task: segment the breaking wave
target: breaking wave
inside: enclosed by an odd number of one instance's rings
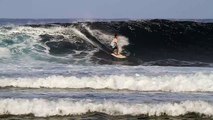
[[[53,100],[41,99],[0,99],[0,115],[21,115],[32,114],[36,116],[42,117],[53,116],[60,115],[58,116],[73,115],[79,115],[84,114],[88,112],[100,112],[105,113],[111,115],[137,115],[146,114],[150,116],[156,115],[157,116],[164,114],[172,116],[177,116],[186,114],[192,112],[200,114],[208,115],[212,116],[213,114],[213,105],[207,102],[203,101],[185,101],[178,103],[160,103],[156,104],[150,103],[135,104],[123,103],[119,103],[107,101],[103,102],[96,102],[89,100],[85,100],[77,101],[66,99]]]
[[[44,78],[1,78],[0,81],[0,87],[10,87],[31,88],[59,88],[66,89],[64,88],[77,89],[84,89],[88,88],[95,89],[103,89],[122,90],[145,91],[160,91],[183,92],[187,91],[196,92],[213,92],[213,75],[211,74],[195,73],[196,74],[192,74],[172,75],[151,76],[139,75],[134,76],[118,75],[102,76],[82,77],[78,77],[72,76],[68,77],[62,76],[51,76]]]
[[[212,62],[213,58],[212,53],[213,49],[213,23],[205,23],[181,21],[157,20],[147,20],[145,21],[112,21],[88,22],[66,23],[45,24],[41,24],[5,26],[0,26],[0,61],[6,60],[7,61],[12,59],[21,60],[28,58],[34,60],[53,62],[79,64],[114,64],[118,64],[133,65],[141,65],[186,66],[212,66]],[[127,55],[129,58],[121,61],[114,58],[110,55],[111,51],[110,43],[115,33],[119,34],[121,41],[119,44],[121,49],[123,49],[123,54]]]

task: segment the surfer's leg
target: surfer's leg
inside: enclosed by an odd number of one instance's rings
[[[118,51],[118,47],[116,47],[115,52],[115,53],[117,56],[119,52]]]
[[[120,50],[118,46],[117,47],[117,55],[121,54],[120,53]]]
[[[116,54],[119,55],[120,54],[119,49],[118,45],[117,47],[116,45]]]
[[[117,47],[114,47],[112,52],[117,55],[118,51]]]
[[[114,48],[113,53],[117,55],[118,51],[119,50],[115,49]]]

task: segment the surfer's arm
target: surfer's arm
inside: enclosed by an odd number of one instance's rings
[[[117,42],[114,42],[114,45],[118,47],[118,46]]]
[[[112,48],[113,47],[117,46],[117,44],[116,39],[113,39],[111,43]]]

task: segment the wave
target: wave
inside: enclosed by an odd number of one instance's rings
[[[50,28],[44,28],[40,27],[36,28],[20,26],[14,26],[10,27],[1,27],[0,30],[0,59],[3,63],[4,61],[9,62],[14,62],[14,60],[19,62],[26,61],[41,61],[61,63],[70,63],[74,64],[79,62],[82,63],[87,63],[93,55],[97,50],[97,49],[92,46],[81,34],[80,36],[78,32],[79,31],[74,28],[70,28],[58,27],[57,26]]]
[[[138,104],[120,103],[107,101],[103,102],[96,102],[89,100],[84,100],[76,101],[68,99],[60,99],[56,100],[40,99],[36,98],[34,99],[0,99],[0,115],[21,115],[32,114],[35,116],[43,117],[60,115],[58,116],[73,115],[79,115],[84,114],[88,112],[100,112],[105,113],[111,115],[138,115],[145,114],[143,115],[155,116],[153,115],[159,116],[165,114],[171,116],[177,116],[186,114],[191,112],[201,114],[213,116],[213,105],[207,102],[203,101],[185,101],[178,103],[160,103],[156,104],[146,103]]]
[[[58,116],[53,116],[45,117],[46,120],[47,119],[52,119],[56,120],[65,119],[105,119],[111,119],[115,120],[114,119],[118,120],[123,119],[161,119],[159,120],[170,119],[180,120],[191,119],[212,119],[212,116],[200,115],[201,114],[192,113],[188,113],[184,115],[176,116],[171,116],[165,115],[157,116],[139,115],[135,116],[131,115],[116,115],[116,116],[98,112],[88,112],[88,113],[80,115]],[[23,119],[32,120],[34,119],[39,120],[43,120],[44,118],[42,117],[36,117],[31,114],[29,115],[7,115],[1,116],[5,119],[3,120],[18,119]]]
[[[20,59],[25,55],[37,60],[50,61],[58,61],[64,63],[74,63],[76,62],[82,64],[82,61],[78,62],[79,59],[84,59],[85,64],[86,63],[106,64],[117,64],[117,60],[120,64],[133,65],[161,65],[166,66],[170,65],[175,66],[212,66],[213,56],[212,57],[213,45],[213,23],[206,23],[183,21],[155,20],[140,21],[110,21],[88,22],[66,23],[42,24],[38,24],[14,26],[0,26],[0,46],[1,52],[4,48],[4,52],[0,54],[0,59],[5,58],[12,59],[21,55]],[[128,59],[121,61],[115,59],[109,54],[111,52],[110,43],[115,33],[119,34],[121,40],[120,47],[123,48],[123,54],[127,55]],[[58,60],[58,56],[60,56],[60,60]],[[71,59],[74,61],[69,61]]]
[[[95,89],[103,89],[122,90],[145,91],[160,91],[183,92],[213,92],[213,75],[211,74],[195,73],[196,74],[192,74],[172,75],[150,76],[141,75],[137,74],[135,76],[117,75],[103,76],[81,77],[69,76],[71,77],[57,76],[51,76],[44,78],[1,78],[0,81],[1,82],[0,87],[4,88],[5,87],[31,88],[59,88],[66,89],[64,88],[75,89],[84,89],[88,88]]]

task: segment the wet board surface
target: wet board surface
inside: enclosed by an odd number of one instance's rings
[[[111,55],[117,58],[123,59],[127,57],[123,55],[120,55],[122,54],[117,55],[113,53]]]

